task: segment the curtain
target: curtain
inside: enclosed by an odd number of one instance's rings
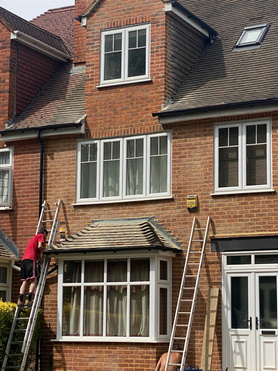
[[[0,204],[3,203],[8,203],[8,199],[9,181],[9,171],[7,170],[0,170]]]

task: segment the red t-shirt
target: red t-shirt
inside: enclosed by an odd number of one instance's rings
[[[37,262],[41,251],[40,250],[38,247],[39,242],[44,242],[44,234],[38,234],[33,237],[29,241],[23,256],[22,259],[22,260],[27,259],[29,259]]]

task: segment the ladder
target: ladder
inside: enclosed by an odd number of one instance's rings
[[[51,258],[47,255],[44,259],[35,294],[33,304],[31,308],[23,307],[17,307],[15,311],[14,317],[11,330],[7,344],[4,358],[1,369],[3,371],[10,369],[24,371],[30,347],[35,326],[43,294]],[[51,224],[51,228],[47,246],[47,250],[51,247],[55,240],[59,222],[58,221],[58,217],[61,204],[60,198],[56,204],[55,202],[55,209],[50,210],[46,201],[43,203],[36,231],[36,234],[42,226],[45,225]],[[47,213],[50,217],[45,217]],[[50,219],[50,218],[54,213],[54,217]]]
[[[189,242],[180,288],[176,309],[169,345],[165,369],[167,371],[169,366],[179,366],[180,371],[184,370],[187,353],[195,308],[196,304],[201,272],[202,268],[210,223],[210,217],[207,218],[206,227],[202,229],[194,216]],[[171,353],[180,353],[181,359],[179,363],[171,363]]]

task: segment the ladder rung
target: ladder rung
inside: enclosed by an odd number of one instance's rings
[[[174,366],[181,366],[181,363],[169,363],[169,365]]]
[[[191,302],[194,300],[192,299],[181,299],[181,301],[186,302]]]
[[[196,275],[193,274],[189,275],[188,273],[187,275],[184,276],[187,277],[197,277],[199,275],[195,274]]]
[[[187,315],[191,313],[189,312],[178,312],[178,314],[180,314]]]
[[[192,240],[192,242],[204,242],[204,240],[200,239],[196,239]]]
[[[49,219],[45,220],[42,220],[42,223],[47,222],[53,222],[53,219]]]
[[[190,290],[195,289],[195,287],[183,287],[184,290]]]
[[[22,357],[22,353],[16,353],[12,354],[10,353],[9,352],[8,357],[20,357],[18,356]]]
[[[206,228],[200,228],[196,227],[198,228],[194,228],[195,231],[202,230],[206,230]]]
[[[54,208],[53,210],[47,209],[48,210],[44,210],[44,213],[52,212],[56,212],[56,211]]]
[[[22,344],[23,342],[23,340],[19,340],[17,341],[13,341],[10,343],[14,345],[18,344]]]
[[[177,327],[188,327],[188,325],[186,324],[176,324]]]
[[[174,337],[175,340],[185,340],[188,338],[186,337]]]

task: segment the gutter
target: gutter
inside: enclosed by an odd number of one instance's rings
[[[38,132],[40,132],[40,138],[54,136],[58,135],[81,134],[85,134],[85,121],[86,115],[84,115],[74,123],[59,124],[42,126],[40,127],[30,127],[15,129],[5,129],[0,131],[1,138],[3,142],[17,141],[29,139],[33,139],[38,137]]]
[[[231,103],[222,105],[208,106],[193,108],[189,109],[168,111],[163,111],[152,113],[152,117],[158,117],[158,122],[162,124],[167,124],[183,122],[193,120],[208,118],[215,118],[225,116],[234,116],[244,114],[266,113],[278,110],[278,98],[267,100],[260,100],[247,102]]]
[[[42,42],[37,39],[26,34],[18,30],[14,30],[16,31],[11,32],[11,40],[14,40],[19,42],[27,46],[48,56],[62,62],[67,62],[68,60],[72,60],[71,56],[66,52],[61,51]]]

